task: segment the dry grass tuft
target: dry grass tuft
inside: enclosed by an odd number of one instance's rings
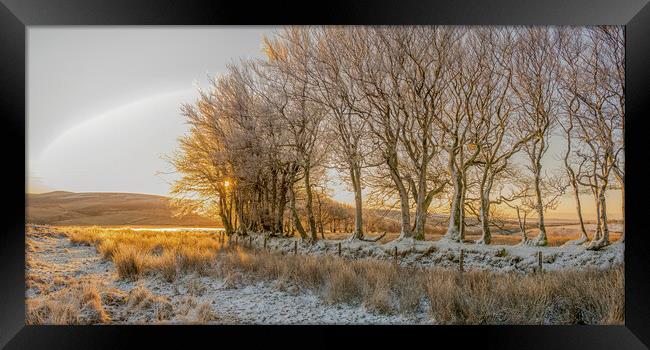
[[[157,256],[151,257],[150,264],[150,268],[154,270],[159,271],[162,276],[166,281],[171,283],[176,279],[178,272],[178,262],[177,257],[175,252],[171,251],[164,251],[161,255]]]
[[[347,264],[338,263],[341,264],[329,272],[329,282],[326,294],[326,299],[331,302],[343,302],[354,303],[360,301],[360,291],[358,280],[360,279],[355,272],[354,267]]]
[[[118,245],[114,240],[110,239],[106,239],[106,240],[101,241],[97,247],[97,251],[101,254],[103,258],[107,260],[111,260],[113,257],[118,247]]]
[[[208,268],[210,264],[214,259],[216,253],[203,249],[193,249],[189,247],[180,247],[178,255],[179,266],[182,271],[187,272],[197,272],[202,275],[206,273]]]
[[[39,298],[31,299],[27,300],[26,317],[26,323],[37,325],[45,324],[52,325],[81,324],[96,324],[109,322],[110,318],[102,305],[102,299],[95,285],[87,283],[78,283],[73,285]]]
[[[217,320],[218,318],[212,307],[209,303],[205,302],[198,306],[196,314],[197,317],[196,322],[204,324],[213,321]]]
[[[144,253],[133,246],[129,245],[120,245],[113,255],[113,260],[119,277],[125,279],[137,279],[144,271],[146,258]]]
[[[187,282],[187,291],[190,295],[195,296],[201,296],[206,292],[207,288],[201,281],[199,278],[193,278]]]
[[[159,321],[168,320],[174,316],[173,307],[166,297],[153,295],[149,290],[142,286],[138,286],[131,290],[127,298],[127,309],[129,313],[140,313],[143,311],[151,311],[153,319]]]

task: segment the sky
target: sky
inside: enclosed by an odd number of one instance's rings
[[[207,75],[213,76],[225,72],[227,64],[241,57],[261,57],[261,36],[273,32],[271,27],[192,27],[182,28],[160,27],[145,28],[105,27],[66,28],[54,27],[29,27],[28,32],[28,111],[27,126],[28,192],[41,192],[50,190],[89,191],[116,191],[167,194],[168,184],[175,176],[155,175],[172,171],[164,156],[172,151],[177,138],[187,130],[179,109],[181,103],[195,100],[197,84],[207,86]]]
[[[225,73],[227,64],[242,58],[262,57],[261,38],[273,33],[274,27],[56,27],[29,26],[28,33],[27,167],[27,193],[37,193],[59,190],[78,192],[131,192],[167,195],[170,184],[178,176],[165,158],[175,147],[178,138],[188,130],[180,113],[180,103],[195,101],[197,86],[207,87],[207,77]],[[574,216],[574,202],[568,197],[549,217],[568,218]],[[353,196],[345,185],[334,179],[334,199],[353,204]],[[613,218],[620,217],[620,195],[617,190],[608,195],[608,214]],[[593,211],[592,199],[584,197],[586,215]],[[548,155],[548,162],[555,162],[553,155],[560,149],[557,143]]]

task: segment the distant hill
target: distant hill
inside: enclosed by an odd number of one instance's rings
[[[173,210],[168,204],[168,198],[163,196],[133,193],[80,193],[60,191],[38,194],[27,194],[26,202],[26,219],[27,223],[58,225],[167,225],[190,226],[220,226],[218,221],[198,215],[190,215],[180,218],[174,218]]]

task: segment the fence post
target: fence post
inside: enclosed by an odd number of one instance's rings
[[[459,264],[459,268],[462,273],[464,270],[463,263],[464,265],[464,249],[461,248],[460,251]]]
[[[340,258],[341,254],[341,242],[339,242],[338,245],[338,255]]]
[[[267,238],[265,234],[263,244],[263,249],[266,250],[267,246]]]
[[[539,273],[543,273],[543,258],[542,253],[540,250],[538,253],[538,271]]]
[[[297,241],[298,240],[294,241],[294,255],[297,255]]]
[[[396,246],[394,248],[394,261],[397,266],[398,263],[398,250]]]
[[[239,245],[238,244],[238,234],[236,234],[235,237],[235,246]]]
[[[249,236],[249,248],[252,248],[252,236],[253,235]]]

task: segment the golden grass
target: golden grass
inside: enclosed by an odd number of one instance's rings
[[[50,294],[45,297],[34,299],[28,299],[26,307],[26,324],[47,324],[54,325],[77,324],[89,324],[108,323],[110,319],[102,304],[102,300],[96,286],[88,283],[77,283]]]
[[[117,230],[112,230],[95,227],[70,227],[63,230],[73,244],[88,245],[94,245],[101,256],[114,262],[119,278],[134,280],[151,272],[161,274],[166,281],[171,282],[176,278],[179,271],[186,273],[196,272],[203,275],[214,260],[216,252],[223,246],[214,235],[195,232],[184,232],[180,234],[175,232],[141,231],[135,232],[127,229]]]
[[[607,270],[553,271],[531,275],[475,271],[462,273],[458,271],[401,267],[387,261],[366,259],[352,260],[329,256],[292,255],[250,250],[240,246],[223,246],[214,235],[189,232],[135,232],[127,230],[77,229],[67,230],[69,238],[78,244],[93,244],[106,259],[112,259],[121,278],[138,278],[149,273],[159,273],[168,281],[173,281],[178,274],[212,274],[223,279],[227,288],[237,288],[242,284],[263,280],[274,281],[280,286],[309,290],[321,295],[328,302],[364,305],[369,309],[386,314],[399,313],[407,314],[418,311],[427,310],[438,324],[622,324],[624,319],[624,270],[622,266]],[[155,305],[157,320],[167,319],[169,310],[165,303],[141,291],[132,292],[127,301],[132,308],[141,303],[137,300],[154,300],[150,305]],[[187,308],[193,308],[197,306],[191,297],[204,294],[204,285],[190,283],[187,287],[189,296]],[[64,308],[56,311],[57,317],[64,319],[72,312]],[[206,321],[210,319],[207,305],[197,318]]]

